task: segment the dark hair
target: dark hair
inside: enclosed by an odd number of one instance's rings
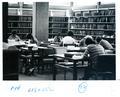
[[[58,32],[57,36],[60,36],[61,34],[61,32]]]
[[[12,31],[13,36],[14,35],[18,33],[14,30],[15,31]]]
[[[67,35],[69,36],[73,36],[74,35],[72,31],[68,31]]]
[[[96,37],[96,41],[99,43],[102,39],[101,37]]]
[[[85,44],[87,45],[91,44],[95,44],[94,40],[88,37],[87,39],[86,37]]]
[[[28,34],[27,34],[26,38],[28,39],[32,39],[33,37],[31,33],[30,33]]]

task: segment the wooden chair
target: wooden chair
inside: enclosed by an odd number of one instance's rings
[[[43,73],[51,73],[53,71],[52,69],[54,62],[54,58],[50,55],[55,54],[55,49],[51,47],[49,47],[45,50],[43,50],[41,58],[42,74]]]
[[[19,61],[18,63],[19,55],[19,50],[9,50],[5,49],[7,50],[3,50],[3,80],[18,80],[18,69]]]
[[[103,81],[104,80],[108,79],[106,80],[115,80],[116,79],[115,75],[116,76],[115,72],[116,68],[115,54],[102,54],[104,55],[99,55],[97,59],[97,61],[95,70],[97,75],[96,76],[97,80],[99,76],[102,76]]]
[[[22,68],[26,69],[22,72],[28,75],[30,75],[34,73],[35,67],[38,67],[39,63],[39,60],[40,56],[38,52],[38,50],[33,50],[33,47],[29,47],[27,50],[27,48],[25,49],[21,49],[21,53],[20,57],[22,64]]]

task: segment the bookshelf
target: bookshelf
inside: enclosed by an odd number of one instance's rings
[[[64,36],[68,30],[68,17],[57,17],[53,16],[52,18],[50,15],[49,20],[49,38],[52,38],[58,34],[58,32],[61,32],[61,35]]]
[[[24,16],[13,15],[9,15],[8,18],[8,35],[10,35],[13,30],[16,30],[18,35],[19,35],[21,39],[25,39],[26,34],[31,33],[32,33],[32,16],[26,16],[22,15]]]
[[[81,39],[83,37],[87,35],[92,35],[94,37],[100,36],[104,38],[105,39],[106,39],[111,42],[115,42],[115,6],[113,3],[112,6],[108,4],[103,7],[103,5],[99,5],[99,7],[94,7],[94,9],[82,9],[75,11],[74,12],[75,15],[71,17],[70,17],[69,21],[70,25],[70,30],[72,30],[73,31],[75,36],[77,39]]]
[[[25,39],[27,34],[30,33],[32,33],[32,5],[26,4],[22,3],[24,2],[21,2],[13,4],[9,3],[8,6],[8,38],[10,34],[11,36],[12,31],[16,30],[18,35],[19,35],[21,39]]]
[[[68,9],[69,11],[69,7],[56,7],[55,5],[55,8],[51,6],[48,13],[50,13],[49,18],[49,30],[48,28],[49,34],[49,38],[52,38],[58,34],[58,32],[59,32],[63,33],[60,35],[64,36],[68,30],[72,30],[74,32],[75,38],[79,40],[85,36],[88,35],[92,35],[93,37],[100,36],[110,41],[111,42],[115,42],[115,20],[115,4],[100,4],[96,5],[83,7],[74,7],[72,8],[73,16],[67,16],[66,13]],[[8,34],[10,35],[13,30],[17,30],[17,31],[20,36],[20,37],[24,39],[26,34],[28,33],[32,33],[32,23],[33,19],[32,14],[32,5],[26,4],[21,4],[17,3],[19,4],[12,4],[8,6]]]

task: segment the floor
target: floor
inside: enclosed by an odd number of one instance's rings
[[[41,74],[35,73],[33,74],[35,75],[29,75],[31,76],[23,74],[19,74],[19,80],[52,80],[53,78],[53,74],[48,72],[46,72]],[[56,78],[56,80],[64,80],[64,73],[62,72],[58,72]],[[72,72],[67,72],[66,76],[66,80],[72,80],[73,79]],[[77,77],[78,80],[83,77],[84,73],[84,69],[83,71],[82,69],[78,71],[78,79]]]

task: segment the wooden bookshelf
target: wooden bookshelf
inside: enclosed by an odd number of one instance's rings
[[[72,30],[77,39],[81,39],[83,37],[87,35],[92,35],[93,37],[100,36],[104,38],[109,40],[110,42],[110,38],[114,43],[115,41],[115,27],[116,29],[115,20],[115,5],[113,4],[108,4],[105,6],[101,5],[98,7],[94,7],[94,9],[90,9],[86,7],[86,9],[74,10],[74,13],[75,15],[69,18],[70,28],[70,30]],[[93,8],[92,6],[91,8]],[[106,8],[107,7],[109,8]]]
[[[22,15],[24,16],[16,15],[9,15],[8,18],[8,32],[9,30],[8,35],[10,35],[13,30],[16,30],[18,35],[19,35],[21,39],[25,39],[26,34],[31,33],[32,33],[32,16]]]
[[[61,32],[62,34],[62,36],[64,36],[68,30],[68,17],[51,17],[50,15],[49,20],[49,38],[52,38],[58,34],[58,32]]]
[[[63,37],[66,33],[68,30],[72,30],[74,32],[75,38],[79,40],[85,36],[87,35],[91,35],[95,37],[98,36],[100,36],[104,38],[109,40],[113,40],[114,43],[115,41],[115,27],[116,29],[115,20],[115,4],[102,4],[97,7],[97,5],[84,7],[78,8],[73,8],[73,16],[68,17],[66,16],[65,15],[65,11],[63,11],[62,15],[58,16],[54,15],[52,17],[50,14],[49,19],[49,30],[48,28],[49,34],[49,38],[52,38],[58,34],[58,32],[61,32]],[[25,38],[25,34],[33,32],[32,31],[32,5],[25,5],[24,3],[22,10],[22,15],[18,15],[18,9],[19,9],[18,5],[9,5],[10,8],[8,10],[8,33],[10,34],[13,30],[17,30],[17,31],[21,38]],[[59,10],[57,13],[57,15],[59,14]],[[66,10],[68,9],[63,9]]]
[[[21,2],[19,3],[11,3],[13,4],[9,3],[8,4],[8,38],[10,34],[11,36],[12,31],[16,30],[18,35],[19,35],[21,39],[25,39],[27,34],[30,33],[32,33],[32,5],[28,4],[25,4]]]

